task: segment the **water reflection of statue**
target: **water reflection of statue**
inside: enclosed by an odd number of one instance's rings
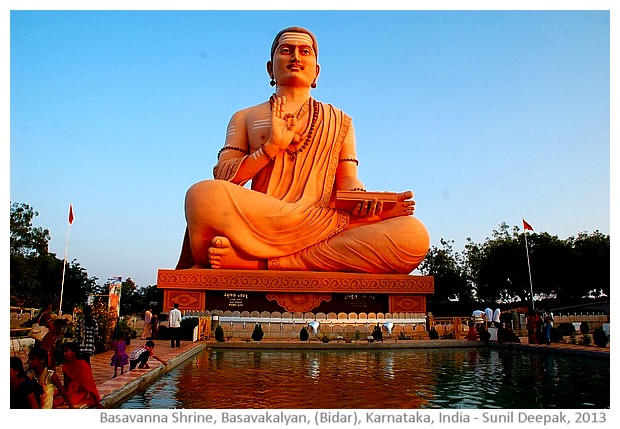
[[[429,235],[423,224],[413,216],[414,208],[413,193],[408,191],[397,194],[396,203],[389,207],[377,198],[367,200],[363,199],[350,210],[334,209],[335,190],[360,191],[365,187],[358,178],[354,131],[350,116],[331,105],[316,101],[310,95],[310,90],[315,87],[320,68],[317,62],[318,48],[314,35],[306,29],[292,27],[279,32],[274,41],[266,68],[277,90],[269,101],[236,112],[229,122],[225,144],[218,154],[218,162],[214,169],[215,180],[206,180],[193,185],[187,192],[185,206],[187,229],[178,269],[207,267],[216,268],[364,272],[371,273],[409,273],[424,259],[429,247]],[[251,189],[242,186],[251,180]]]

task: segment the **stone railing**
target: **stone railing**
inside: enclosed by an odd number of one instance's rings
[[[309,328],[310,322],[318,322],[318,333],[309,329],[311,337],[315,334],[325,334],[331,337],[349,339],[357,337],[364,339],[371,333],[378,323],[386,335],[396,337],[402,335],[408,338],[419,336],[427,338],[426,325],[426,315],[422,313],[326,313],[314,313],[266,312],[230,311],[196,312],[188,311],[183,314],[190,317],[209,316],[213,319],[213,330],[216,323],[223,327],[226,338],[233,338],[244,339],[249,338],[256,324],[261,324],[265,339],[289,339],[298,338],[300,330],[304,327]],[[387,332],[387,324],[391,322],[392,333]]]

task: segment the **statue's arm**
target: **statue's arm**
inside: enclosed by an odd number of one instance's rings
[[[263,147],[253,151],[249,141],[248,126],[248,117],[252,108],[236,112],[229,122],[225,144],[218,154],[218,162],[214,168],[214,177],[217,179],[226,180],[236,184],[243,185],[254,177],[272,158],[266,152],[273,153],[267,148]]]
[[[351,122],[345,140],[339,154],[339,159],[336,177],[336,186],[338,190],[365,190],[363,183],[359,179],[357,174],[359,161],[357,160],[354,128]]]
[[[356,191],[367,191],[357,174],[358,166],[359,162],[356,155],[355,136],[353,124],[351,123],[339,155],[339,160],[336,179],[337,190]],[[353,216],[369,219],[376,215],[380,215],[383,210],[383,202],[375,198],[371,200],[364,200],[359,203],[350,211]]]

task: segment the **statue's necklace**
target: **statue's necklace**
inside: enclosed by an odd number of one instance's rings
[[[294,160],[298,154],[304,151],[309,144],[313,134],[315,125],[318,117],[318,102],[314,100],[310,97],[299,109],[294,115],[298,119],[302,117],[312,108],[312,118],[309,124],[309,129],[303,144],[295,150],[293,151],[287,148],[285,150]],[[293,138],[291,144],[298,144],[301,140],[301,135],[296,133]],[[270,97],[270,107],[274,106],[275,94]],[[311,103],[313,107],[309,107]]]
[[[312,117],[306,137],[302,145],[293,151],[288,148],[285,149],[286,153],[290,155],[294,160],[298,154],[304,151],[309,144],[312,137],[318,116],[318,102],[310,98],[308,104],[312,103],[312,108],[308,107],[312,110]],[[296,133],[292,140],[292,144],[298,144],[301,140],[301,136]],[[297,117],[303,116],[304,112],[303,105]]]

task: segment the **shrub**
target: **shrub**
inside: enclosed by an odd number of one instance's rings
[[[219,342],[223,342],[225,341],[223,328],[218,324],[216,328],[214,333],[216,341]]]
[[[131,338],[135,338],[135,336],[132,336],[134,331],[129,325],[129,316],[124,317],[119,319],[114,328],[112,334],[112,338],[120,338],[120,335],[122,335],[126,344],[129,345]]]
[[[254,341],[261,341],[263,338],[264,334],[261,324],[256,324],[253,331],[251,336]]]
[[[486,343],[490,340],[491,336],[490,332],[487,330],[483,328],[479,331],[479,334],[480,340]]]
[[[373,329],[372,336],[376,342],[382,340],[382,332],[381,328],[378,323],[377,323]]]
[[[587,334],[590,332],[590,328],[588,323],[586,321],[582,321],[580,325],[580,332],[583,334]]]
[[[591,342],[591,337],[588,335],[584,335],[581,340],[581,344],[585,346],[589,346]]]
[[[186,340],[193,340],[194,327],[198,326],[199,321],[199,317],[187,317],[181,319],[180,329],[181,339]]]
[[[305,328],[307,327],[302,327],[302,328],[300,331],[300,341],[308,341],[309,337],[309,334],[307,329]]]
[[[435,328],[434,327],[430,329],[429,334],[429,339],[433,340],[438,339],[439,339],[439,335]]]
[[[597,327],[593,332],[593,336],[592,334],[594,344],[599,347],[606,347],[607,343],[609,342],[609,338],[606,333],[602,327]]]
[[[557,343],[561,343],[564,342],[563,335],[559,328],[551,328],[550,338],[551,342]]]
[[[455,336],[453,332],[444,332],[443,336],[442,334],[442,339],[455,339]]]
[[[559,324],[558,329],[563,336],[569,336],[575,333],[576,331],[575,326],[571,323],[566,322],[564,323]]]
[[[170,336],[169,327],[165,325],[158,325],[156,332],[156,338],[160,340],[169,340]]]

